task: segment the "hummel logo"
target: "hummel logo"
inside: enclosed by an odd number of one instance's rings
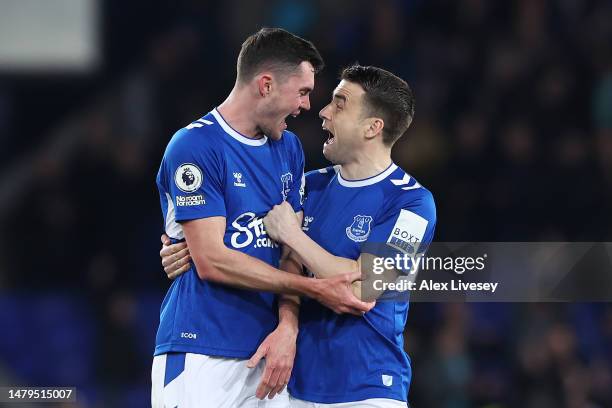
[[[411,179],[411,178],[408,174],[404,174],[404,176],[401,180],[399,179],[392,179],[391,181],[394,185],[399,186],[408,185]],[[410,190],[419,188],[422,186],[417,182],[415,181],[414,185],[410,186],[402,187],[402,190]]]
[[[198,119],[198,120],[194,122],[187,126],[185,128],[190,130],[194,128],[200,128],[204,126],[204,124],[207,125],[211,125],[214,123],[210,121],[203,119]]]
[[[239,172],[234,172],[233,175],[235,179],[234,184],[234,186],[241,187],[246,187],[246,185],[242,180],[243,177],[241,173]]]

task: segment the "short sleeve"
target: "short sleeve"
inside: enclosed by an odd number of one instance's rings
[[[165,173],[164,177],[167,182],[167,192],[171,197],[175,212],[175,218],[177,222],[216,216],[226,216],[223,184],[225,167],[222,154],[210,142],[202,143],[202,139],[206,136],[195,132],[183,129],[176,134],[168,146],[164,156],[162,167]]]
[[[425,189],[419,197],[393,206],[373,227],[368,239],[362,250],[377,256],[386,257],[392,257],[396,254],[405,254],[412,256],[425,253],[433,238],[436,222],[436,211],[433,196]]]

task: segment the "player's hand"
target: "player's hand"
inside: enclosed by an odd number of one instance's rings
[[[190,262],[191,258],[186,242],[183,242],[175,244],[171,244],[171,240],[165,233],[161,237],[162,247],[160,251],[160,256],[162,261],[162,265],[166,274],[169,279],[174,279],[191,268]]]
[[[283,391],[289,381],[293,367],[296,350],[297,333],[296,329],[287,325],[280,324],[277,328],[265,338],[255,353],[247,363],[248,368],[255,368],[262,358],[265,358],[265,368],[256,392],[256,397],[260,399],[268,398],[271,399]]]
[[[331,278],[321,279],[313,279],[313,284],[317,285],[316,291],[317,295],[315,299],[338,314],[345,313],[361,316],[370,310],[375,306],[375,302],[365,302],[358,299],[354,294],[352,288],[352,283],[361,279],[361,274],[358,272],[339,275]]]
[[[263,220],[267,234],[275,241],[279,243],[285,243],[286,237],[300,229],[297,217],[291,205],[285,201],[283,203],[274,206],[268,213]]]

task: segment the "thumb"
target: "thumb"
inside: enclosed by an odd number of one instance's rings
[[[253,368],[257,366],[259,362],[267,353],[267,347],[262,344],[257,350],[253,356],[248,360],[247,364],[247,368]]]
[[[348,279],[351,283],[356,281],[360,281],[363,280],[362,274],[361,271],[354,271],[347,274]]]
[[[161,237],[161,241],[163,245],[167,246],[171,245],[171,241],[169,237],[164,233]]]

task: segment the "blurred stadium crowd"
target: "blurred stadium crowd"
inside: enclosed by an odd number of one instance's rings
[[[491,2],[483,0],[349,1],[155,1],[146,2],[103,2],[104,65],[92,75],[0,75],[0,320],[0,384],[77,385],[82,406],[147,406],[150,366],[159,307],[168,284],[159,265],[158,252],[162,221],[154,179],[164,148],[172,133],[220,103],[233,84],[235,60],[241,40],[261,26],[280,26],[314,41],[327,62],[311,100],[313,108],[288,124],[302,138],[309,170],[327,165],[321,153],[324,137],[317,115],[329,98],[341,67],[353,62],[384,67],[406,79],[416,91],[417,103],[415,123],[394,150],[394,159],[433,192],[439,209],[436,241],[612,241],[612,2],[583,0]],[[572,407],[612,407],[612,307],[608,304],[413,304],[405,336],[415,372],[410,394],[413,407]]]

